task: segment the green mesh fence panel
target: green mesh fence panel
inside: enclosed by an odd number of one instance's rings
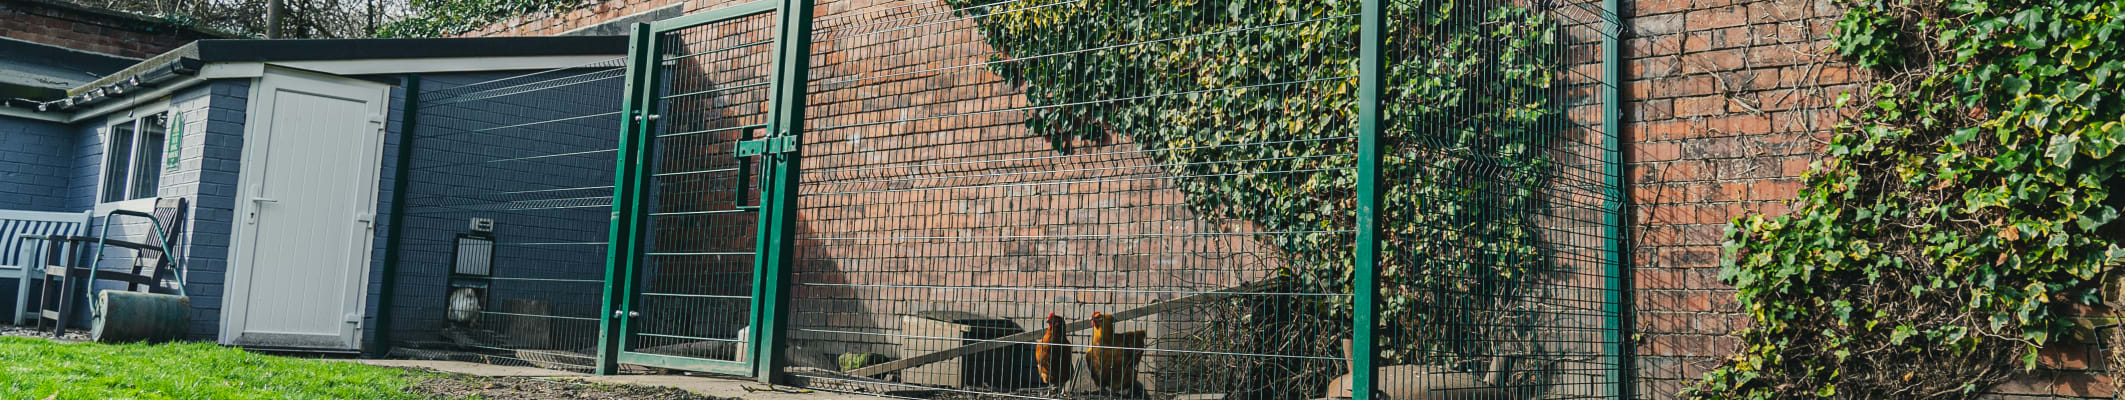
[[[625,61],[616,59],[568,68],[531,72],[493,72],[426,75],[417,92],[416,124],[403,136],[406,165],[397,165],[405,181],[393,210],[401,215],[394,261],[391,338],[402,355],[580,370],[594,368],[605,267],[606,246],[617,140],[613,132],[619,121]],[[492,233],[475,232],[474,219],[492,221]]]

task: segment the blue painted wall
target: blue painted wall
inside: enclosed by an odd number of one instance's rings
[[[193,306],[192,337],[205,340],[214,339],[219,330],[230,242],[232,235],[246,109],[250,87],[250,80],[220,80],[173,96],[171,109],[185,119],[179,167],[165,172],[159,196],[188,198],[191,204],[190,217],[181,246],[190,273],[187,284]]]
[[[104,141],[102,134],[102,118],[89,122],[79,123],[72,128],[75,130],[70,157],[69,185],[64,198],[64,209],[68,211],[92,209],[96,203],[96,190],[103,166],[102,162]]]
[[[174,251],[184,259],[187,291],[192,307],[190,338],[211,341],[218,335],[237,178],[250,80],[219,80],[173,93],[168,110],[173,118],[182,119],[181,126],[174,125],[171,134],[182,135],[177,167],[162,169],[156,197],[181,197],[189,202],[185,225]],[[76,127],[71,180],[65,201],[65,212],[96,209],[96,187],[103,168],[104,118],[97,118]],[[110,237],[141,241],[153,241],[150,225],[139,219],[125,218],[111,225]],[[130,251],[114,251],[103,256],[101,266],[118,269],[133,262]],[[92,219],[91,235],[99,234],[105,221],[100,216]],[[88,314],[76,314],[75,323],[86,326]],[[119,286],[106,284],[98,286],[99,291]]]
[[[0,209],[40,211],[67,211],[65,195],[68,191],[72,149],[76,140],[76,129],[60,123],[4,117],[0,117]]]
[[[608,79],[558,88],[424,107],[416,139],[406,205],[392,204],[407,93],[399,88],[391,91],[378,209],[364,329],[373,329],[380,310],[389,215],[405,211],[407,228],[393,301],[394,340],[436,340],[443,327],[452,245],[471,217],[494,218],[497,222],[496,277],[490,292],[489,309],[517,299],[541,300],[550,307],[552,338],[540,347],[574,351],[589,347],[596,334],[596,318],[601,312],[603,265],[613,158],[611,151],[523,162],[489,162],[497,159],[614,149],[618,116],[594,116],[568,121],[499,129],[504,126],[618,111],[621,79]],[[191,337],[213,341],[219,332],[231,240],[250,80],[221,80],[184,90],[171,96],[170,111],[183,122],[178,166],[164,169],[158,196],[187,198],[193,207],[177,252],[185,256],[193,307]],[[97,185],[103,169],[103,118],[73,126],[0,119],[0,156],[36,165],[34,174],[0,175],[0,193],[42,193],[0,204],[0,208],[81,211],[97,207]],[[473,85],[523,74],[522,72],[424,75],[426,98],[477,90]],[[118,224],[119,237],[145,237],[146,225]],[[490,317],[485,328],[507,331],[527,323]],[[526,196],[497,193],[574,188],[568,191]],[[131,262],[124,256],[105,258],[108,267]],[[374,348],[375,332],[365,331],[364,348]]]
[[[496,222],[495,279],[489,292],[488,310],[497,310],[514,300],[543,301],[553,319],[486,314],[480,327],[508,335],[544,337],[519,339],[502,347],[582,351],[593,345],[601,306],[606,236],[614,159],[611,151],[617,144],[618,115],[594,116],[618,111],[623,80],[615,78],[507,95],[472,94],[468,92],[525,83],[517,81],[483,83],[519,73],[423,75],[422,106],[413,139],[406,204],[379,208],[407,214],[392,303],[392,341],[436,341],[449,322],[445,319],[451,256],[456,235],[466,232],[469,218],[493,218]],[[507,159],[580,152],[589,153],[514,161]],[[382,271],[383,253],[377,253],[374,270]],[[556,122],[532,123],[581,116],[586,118]],[[390,177],[398,166],[390,165],[385,174]],[[551,334],[532,334],[542,328]]]

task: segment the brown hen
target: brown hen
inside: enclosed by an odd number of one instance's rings
[[[1072,378],[1071,351],[1064,327],[1064,319],[1050,312],[1046,319],[1046,331],[1035,351],[1038,370],[1043,381],[1056,389],[1059,393],[1067,382]]]
[[[1093,328],[1092,340],[1094,347],[1087,351],[1086,359],[1088,370],[1094,382],[1102,391],[1115,390],[1126,392],[1135,387],[1136,383],[1137,368],[1146,342],[1146,335],[1145,331],[1113,332],[1114,319],[1111,315],[1095,312],[1091,317]]]

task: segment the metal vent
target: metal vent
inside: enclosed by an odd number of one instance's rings
[[[453,273],[459,275],[484,276],[491,276],[494,247],[494,240],[489,237],[469,235],[458,235],[453,264]]]

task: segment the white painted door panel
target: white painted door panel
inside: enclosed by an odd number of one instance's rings
[[[388,88],[378,84],[289,73],[269,73],[258,81],[247,130],[242,181],[237,200],[238,236],[232,255],[224,341],[235,345],[344,350],[359,349],[372,231],[382,135],[382,114]]]

